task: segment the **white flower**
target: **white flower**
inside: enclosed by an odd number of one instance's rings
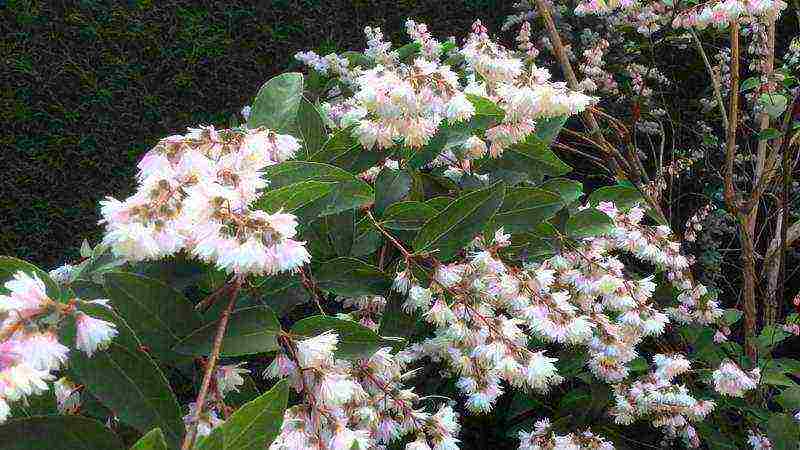
[[[338,342],[338,335],[332,332],[327,332],[317,336],[299,341],[297,344],[297,357],[301,368],[306,368],[317,367],[332,360],[334,351],[336,350]]]
[[[94,318],[83,313],[78,313],[76,317],[77,334],[76,337],[76,347],[85,352],[88,356],[92,356],[96,350],[106,348],[110,343],[111,339],[117,335],[116,325],[110,322]]]
[[[712,374],[715,390],[724,395],[728,395],[734,397],[743,397],[745,392],[756,388],[760,377],[758,369],[754,369],[750,375],[741,370],[734,362],[727,360],[722,363]]]
[[[50,371],[56,370],[66,363],[69,348],[61,344],[53,333],[35,333],[26,335],[19,341],[19,345],[17,350],[22,357],[24,362],[36,370]]]
[[[79,390],[77,385],[65,377],[63,377],[53,383],[59,413],[64,414],[73,414],[77,412],[81,404],[81,399]]]
[[[241,367],[244,363],[240,363],[235,365],[223,365],[218,367],[215,372],[217,386],[219,389],[221,394],[224,395],[228,392],[233,391],[238,392],[238,387],[243,385],[245,380],[242,376],[244,374],[249,374],[249,370]]]

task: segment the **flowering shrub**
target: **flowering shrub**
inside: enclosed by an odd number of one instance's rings
[[[461,448],[463,422],[470,416],[497,415],[520,449],[603,449],[666,446],[725,448],[796,448],[800,427],[793,416],[800,410],[800,388],[792,377],[800,368],[797,359],[772,357],[774,346],[799,331],[796,314],[739,344],[732,329],[744,315],[694,278],[691,261],[661,210],[662,179],[648,182],[638,155],[625,157],[605,137],[596,120],[602,95],[620,90],[602,59],[612,42],[601,38],[585,48],[579,83],[557,34],[549,35],[568,81],[554,81],[539,57],[529,22],[522,25],[513,50],[502,45],[477,21],[463,43],[436,40],[424,24],[407,21],[409,44],[395,49],[376,28],[366,28],[367,50],[322,56],[310,51],[296,55],[311,70],[308,77],[292,72],[269,79],[242,114],[246,122],[224,130],[207,125],[162,140],[139,162],[136,193],[121,201],[110,197],[100,203],[106,234],[101,244],[81,248],[82,259],[47,273],[11,256],[0,259],[0,272],[6,279],[0,302],[0,444],[29,449],[39,434],[71,448],[198,449],[364,449],[451,450]],[[553,149],[571,147],[555,140],[562,131],[597,145],[630,180],[584,194],[582,182],[563,177],[573,170]],[[731,1],[682,12],[675,25],[728,24],[743,15],[773,17],[786,6],[780,2],[741,5]],[[579,3],[575,14],[638,14],[639,32],[648,34],[665,24],[665,5]],[[636,62],[625,68],[638,95],[650,97],[664,76]],[[714,207],[704,206],[690,221],[691,242]],[[592,134],[586,136],[564,127],[580,114]],[[541,14],[552,32],[550,11]]]

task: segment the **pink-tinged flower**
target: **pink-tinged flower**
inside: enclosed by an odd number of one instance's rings
[[[276,257],[279,270],[292,272],[299,268],[305,264],[309,263],[312,258],[305,247],[305,242],[299,242],[292,239],[286,239],[274,247]]]
[[[265,214],[263,218],[271,228],[281,235],[282,238],[291,238],[296,235],[297,217],[291,214],[288,214],[279,212],[274,214]]]
[[[219,391],[224,396],[227,392],[234,391],[238,392],[238,388],[243,385],[245,380],[242,376],[243,375],[249,374],[249,370],[241,367],[245,363],[241,363],[234,365],[223,365],[218,367],[215,372],[215,378]]]
[[[760,372],[758,368],[754,369],[748,374],[741,370],[736,364],[729,360],[721,364],[719,368],[712,373],[715,390],[724,395],[728,395],[734,397],[743,397],[745,392],[756,388],[760,378]]]
[[[110,343],[111,339],[118,334],[115,324],[89,316],[83,313],[78,313],[75,319],[77,328],[76,343],[76,347],[87,354],[88,356],[92,356],[97,350],[106,348]]]
[[[46,293],[46,287],[36,274],[29,275],[23,271],[19,271],[14,274],[12,279],[6,282],[3,286],[10,292],[6,295],[0,295],[0,314],[13,312],[23,319],[39,312],[43,305],[51,300]]]
[[[24,363],[37,370],[50,371],[56,370],[66,363],[69,348],[61,344],[54,333],[50,332],[44,333],[33,333],[22,336],[18,344],[17,350],[21,356]]]
[[[299,341],[297,344],[297,358],[301,368],[317,367],[332,360],[333,354],[337,347],[338,341],[338,335],[332,332],[328,332],[317,336]]]

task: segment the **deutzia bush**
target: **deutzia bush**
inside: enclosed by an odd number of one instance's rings
[[[366,28],[366,50],[321,56],[309,50],[296,55],[309,74],[288,73],[269,79],[229,129],[205,125],[160,140],[139,162],[135,192],[123,201],[110,197],[99,202],[106,235],[98,245],[83,244],[80,259],[48,272],[10,256],[0,259],[0,423],[0,448],[187,449],[353,450],[362,449],[450,450],[476,448],[473,423],[486,418],[500,428],[501,445],[519,449],[734,448],[797,448],[800,387],[788,373],[800,366],[796,358],[771,358],[771,349],[798,329],[796,316],[760,335],[758,358],[741,346],[735,328],[743,313],[693,277],[692,263],[658,205],[661,184],[624,181],[586,193],[561,152],[576,150],[556,139],[562,133],[600,146],[609,162],[618,150],[604,138],[596,120],[601,96],[619,90],[602,57],[612,49],[609,40],[597,39],[583,51],[582,82],[565,66],[567,82],[557,81],[540,59],[532,24],[523,22],[512,49],[503,45],[478,21],[463,41],[438,40],[423,23],[407,21],[408,44],[394,48],[377,28]],[[785,3],[726,1],[685,10],[668,23],[694,27],[727,24],[743,15],[775,17]],[[639,27],[648,31],[666,23],[664,6],[593,1],[577,4],[576,14],[638,13]],[[653,93],[647,83],[662,76],[637,63],[628,66],[631,82],[646,97]],[[691,242],[712,209],[709,205],[691,221]],[[583,135],[564,126],[579,123],[578,115],[593,134]],[[635,160],[618,159],[622,180]],[[578,151],[577,165],[599,159]],[[561,43],[550,43],[567,61]]]

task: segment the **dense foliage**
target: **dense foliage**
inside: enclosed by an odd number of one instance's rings
[[[800,361],[790,345],[800,334],[800,317],[785,303],[788,247],[800,234],[790,203],[799,118],[795,117],[800,40],[777,59],[774,39],[785,2],[723,2],[693,6],[592,1],[559,8],[540,0],[521,4],[505,26],[517,28],[514,48],[499,43],[478,20],[463,40],[439,40],[422,22],[405,21],[408,44],[394,47],[377,27],[366,27],[366,50],[321,55],[309,50],[294,55],[309,70],[272,76],[226,128],[203,125],[163,138],[138,161],[133,193],[100,200],[102,242],[81,245],[79,259],[48,272],[15,257],[0,257],[0,442],[3,448],[185,449],[364,449],[449,450],[497,445],[521,449],[738,448],[797,450],[800,439]],[[673,83],[640,53],[677,40],[693,42],[710,75],[710,98],[697,102],[704,107],[691,142],[665,94]],[[739,245],[741,301],[721,297],[717,277],[697,278],[691,244],[711,239],[702,227],[713,215],[728,223]],[[722,170],[702,174],[717,189],[677,235],[670,226],[673,189],[697,162],[675,147],[689,142]],[[729,53],[722,51],[715,71],[699,36],[710,25],[730,36]],[[588,190],[572,168],[593,166],[607,186]],[[739,48],[742,29],[748,34],[750,54],[744,59]],[[559,67],[566,81],[555,81],[548,67]],[[494,429],[473,430],[476,418]],[[750,76],[740,83],[743,59]]]

